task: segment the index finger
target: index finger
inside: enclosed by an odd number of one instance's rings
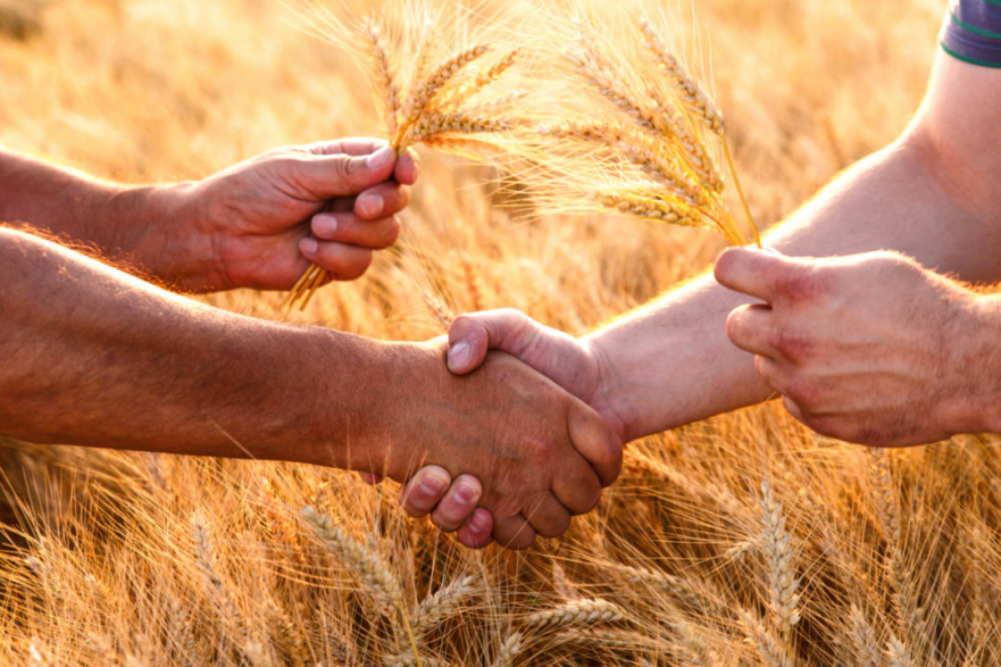
[[[323,156],[345,155],[355,157],[370,155],[390,145],[387,140],[371,137],[351,137],[334,140],[315,142],[307,145],[306,149],[314,155]]]

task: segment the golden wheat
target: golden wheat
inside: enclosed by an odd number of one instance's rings
[[[573,42],[562,54],[571,76],[576,76],[592,90],[596,107],[577,112],[601,120],[561,119],[541,125],[539,135],[557,142],[539,150],[544,155],[561,154],[563,166],[551,172],[555,181],[548,196],[551,201],[567,203],[568,208],[581,208],[575,200],[584,196],[601,209],[668,223],[712,228],[724,235],[731,244],[746,242],[723,200],[724,180],[718,164],[727,161],[755,240],[760,245],[755,227],[734,170],[721,115],[713,100],[675,58],[648,20],[639,21],[634,33],[643,49],[624,48],[624,43],[599,39],[595,25],[583,18],[567,24],[576,27]],[[630,170],[640,173],[645,180],[628,177]],[[560,193],[561,182],[569,183],[569,191]],[[594,168],[583,167],[590,161]]]
[[[360,30],[353,30],[328,12],[320,12],[318,17],[335,36],[357,31],[365,38],[360,57],[369,63],[372,84],[384,119],[384,127],[391,147],[401,154],[409,147],[421,143],[437,149],[487,159],[492,156],[494,144],[484,136],[507,133],[515,126],[514,120],[495,116],[524,97],[525,91],[513,91],[491,100],[479,100],[479,94],[504,76],[519,61],[519,49],[511,49],[469,74],[469,69],[492,51],[489,43],[476,44],[444,58],[435,67],[430,65],[435,45],[449,38],[436,32],[440,23],[429,17],[421,25],[421,38],[409,43],[410,49],[393,56],[392,47],[383,36],[387,30],[373,19],[366,19]],[[298,305],[302,311],[328,276],[328,272],[313,263],[292,287],[283,305],[289,308]],[[416,62],[410,77],[404,84],[394,63],[403,60]],[[466,141],[467,136],[476,136],[476,141]],[[479,148],[483,142],[487,144],[486,151]],[[398,52],[404,45],[397,44]]]
[[[379,665],[397,659],[450,664],[565,667],[697,664],[687,632],[715,652],[719,666],[775,664],[746,638],[736,609],[746,609],[782,652],[784,641],[771,613],[774,571],[762,554],[762,470],[785,520],[801,595],[789,660],[816,667],[874,664],[994,665],[1001,654],[1001,439],[964,435],[928,448],[882,452],[885,476],[861,448],[810,434],[773,404],[690,425],[630,444],[623,473],[592,514],[577,518],[567,535],[528,552],[470,551],[398,509],[395,484],[370,489],[351,474],[305,466],[38,446],[0,438],[3,485],[0,561],[0,665],[245,667],[255,660],[280,665]],[[9,148],[44,152],[102,176],[138,182],[201,178],[271,145],[368,130],[380,121],[366,100],[366,76],[287,25],[281,3],[211,2],[146,3],[69,0],[47,5],[40,32],[27,41],[0,39],[0,57],[13,65],[0,141]],[[313,299],[308,321],[385,340],[425,340],[431,325],[416,285],[399,277],[421,252],[419,283],[459,311],[474,301],[464,265],[472,266],[483,307],[513,306],[554,327],[580,334],[705,269],[724,239],[678,227],[612,225],[598,215],[573,224],[535,204],[533,220],[518,225],[504,205],[516,198],[458,160],[430,152],[404,232],[405,250],[380,253],[365,279],[337,286],[337,299]],[[698,8],[712,30],[714,70],[727,129],[758,218],[780,220],[830,176],[897,135],[922,95],[942,8],[899,0],[757,4],[726,0]],[[301,523],[297,509],[310,504],[384,561],[399,582],[409,619],[428,596],[475,573],[482,591],[418,639],[416,654],[402,631],[403,617],[383,618],[354,573]],[[567,602],[552,573],[557,562],[577,597],[607,599],[627,611],[629,622],[526,629],[526,618]],[[398,51],[395,30],[382,33],[396,74],[409,81],[418,65],[395,55],[418,51],[426,19],[389,7],[385,25],[414,25],[413,45]],[[236,611],[224,613],[198,562],[191,518],[198,511],[209,527],[215,570]],[[429,43],[424,72],[473,43],[497,44],[481,61],[486,69],[514,48],[477,30],[468,43]],[[236,312],[274,316],[272,303],[253,291],[197,297]],[[526,86],[511,69],[462,109],[471,117],[493,115],[470,110]],[[602,23],[606,40],[646,49],[630,17]],[[898,578],[921,612],[910,621],[890,577]],[[466,135],[445,140],[474,154],[489,147]],[[561,25],[537,24],[562,53]],[[700,70],[697,48],[680,49],[693,77]],[[509,181],[514,196],[531,187],[531,173]],[[643,180],[628,170],[601,187]],[[585,89],[567,79],[551,96]],[[690,34],[683,16],[671,15],[678,32]],[[612,120],[593,103],[590,121]],[[838,91],[820,72],[838,72]],[[248,626],[245,643],[230,615]],[[611,2],[591,5],[622,17]],[[708,151],[721,171],[727,160]],[[373,8],[347,0],[361,14]],[[500,117],[522,117],[502,107]]]

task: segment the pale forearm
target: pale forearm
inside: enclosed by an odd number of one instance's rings
[[[627,425],[628,437],[637,437],[765,400],[772,393],[755,372],[752,355],[737,349],[726,336],[725,321],[733,308],[753,300],[723,288],[708,274],[589,337],[604,360],[604,390]],[[877,249],[894,249],[911,256],[926,267],[971,281],[986,282],[999,278],[998,252],[1001,245],[996,227],[943,191],[939,177],[929,169],[920,141],[909,139],[881,151],[842,175],[819,196],[767,236],[766,243],[787,255],[820,257],[852,254]]]
[[[0,433],[42,443],[65,443],[181,453],[296,460],[346,466],[380,459],[380,452],[365,449],[372,441],[374,406],[366,383],[384,387],[390,378],[379,374],[392,354],[391,346],[319,328],[286,326],[234,315],[165,292],[57,245],[8,229],[0,229],[0,313],[0,358],[6,359],[0,371]],[[350,460],[347,445],[353,436],[355,449]]]

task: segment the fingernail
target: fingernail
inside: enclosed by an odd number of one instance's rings
[[[326,215],[318,215],[313,220],[312,228],[314,233],[320,236],[327,238],[331,237],[336,231],[338,225],[337,220],[334,216]]]
[[[357,214],[373,217],[383,213],[385,203],[383,197],[377,194],[371,193],[366,193],[359,196],[356,202]]]
[[[447,358],[447,364],[450,370],[456,370],[462,367],[464,363],[468,360],[470,351],[469,346],[466,342],[459,342],[449,347]]]
[[[469,531],[475,534],[481,534],[485,530],[485,526],[480,524],[475,518],[470,521],[467,527]]]
[[[389,147],[385,147],[368,156],[366,163],[370,169],[377,169],[383,167],[392,161],[395,157],[395,151]]]
[[[307,237],[301,240],[299,244],[299,248],[302,254],[308,256],[315,255],[318,249],[318,243],[316,239]]]
[[[464,504],[469,504],[473,502],[476,496],[476,490],[472,485],[460,482],[457,486],[456,493],[457,498]]]
[[[421,492],[427,496],[436,496],[441,494],[445,489],[449,480],[443,478],[439,475],[432,473],[428,473],[423,475],[418,487]]]

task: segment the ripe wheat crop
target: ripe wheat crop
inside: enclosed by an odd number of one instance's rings
[[[622,475],[593,513],[575,519],[569,534],[523,553],[464,550],[424,520],[412,520],[399,511],[394,484],[370,487],[349,473],[288,464],[149,455],[0,441],[3,493],[0,497],[0,664],[169,667],[437,665],[476,666],[796,665],[800,666],[997,665],[1001,655],[1001,438],[969,435],[914,450],[873,452],[815,436],[771,404],[680,428],[630,445]],[[334,48],[286,24],[288,8],[267,2],[215,1],[65,0],[48,5],[29,38],[0,36],[7,94],[0,99],[0,144],[20,150],[44,152],[98,174],[138,182],[199,178],[272,146],[387,129],[370,111],[370,71],[333,56]],[[727,239],[683,226],[612,224],[592,199],[582,203],[574,221],[538,210],[527,222],[511,218],[507,192],[461,159],[429,150],[403,232],[408,251],[380,253],[364,279],[324,289],[294,318],[387,340],[424,340],[440,328],[423,303],[422,291],[441,294],[440,315],[509,305],[559,329],[581,333],[705,269]],[[722,0],[695,6],[712,39],[714,78],[732,153],[757,220],[779,220],[839,170],[896,137],[921,98],[943,7],[894,0],[772,3]],[[578,28],[565,21],[550,45],[560,100],[577,95],[597,116],[633,122],[571,69]],[[436,45],[435,64],[482,42],[492,46],[464,75],[500,62],[516,45],[485,35],[490,12],[483,11],[467,41]],[[561,149],[584,152],[581,199],[601,180],[635,179],[632,164],[611,172],[605,147],[581,143]],[[242,291],[198,298],[220,307],[273,319],[284,316],[270,295]],[[648,59],[634,16],[610,1],[591,4],[620,19],[601,39],[622,40]],[[514,67],[483,91],[484,100],[501,99],[524,87]],[[423,26],[424,17],[395,12],[384,17],[387,45],[402,36],[392,25]],[[512,132],[537,135],[541,120],[533,97],[516,100],[529,121]],[[684,12],[668,17],[676,35],[695,34]],[[690,47],[673,49],[697,73],[698,51]],[[363,16],[370,4],[344,0],[344,7]],[[394,54],[404,82],[414,63]]]

